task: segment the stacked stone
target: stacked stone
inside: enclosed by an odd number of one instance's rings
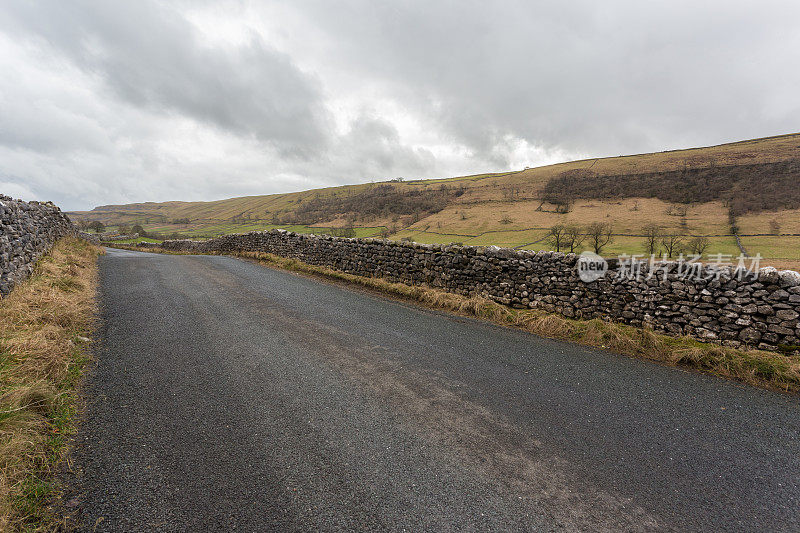
[[[6,296],[15,285],[30,275],[36,261],[41,255],[45,254],[60,237],[77,233],[75,228],[66,215],[61,212],[59,208],[49,202],[24,202],[0,194],[0,296]]]
[[[267,252],[361,276],[376,276],[411,284],[423,284],[465,295],[479,295],[511,307],[537,309],[577,318],[599,318],[648,327],[673,335],[683,335],[732,346],[748,345],[768,349],[795,349],[800,343],[800,273],[767,267],[745,277],[731,269],[701,268],[695,276],[685,277],[676,262],[657,265],[652,274],[644,264],[638,278],[630,275],[625,266],[612,260],[604,278],[588,283],[581,281],[576,272],[577,255],[546,251],[536,252],[489,247],[420,244],[374,239],[349,239],[272,230],[222,237],[206,241],[172,240],[161,244],[167,250],[197,253]]]
[[[101,243],[100,238],[96,234],[92,234],[81,231],[77,231],[77,236],[84,240],[96,245],[100,245]]]
[[[99,242],[111,242],[115,241],[135,239],[139,237],[138,232],[133,234],[103,234],[95,235]]]

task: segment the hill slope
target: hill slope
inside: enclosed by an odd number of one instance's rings
[[[558,223],[586,225],[593,222],[610,223],[616,236],[613,243],[604,253],[642,253],[640,230],[647,223],[659,224],[667,233],[711,236],[710,252],[736,255],[740,252],[730,226],[735,223],[748,251],[772,258],[776,264],[800,259],[800,236],[750,235],[783,233],[800,235],[800,134],[791,134],[700,148],[576,161],[504,173],[484,174],[444,179],[362,184],[283,194],[245,197],[209,202],[171,202],[100,206],[88,212],[70,213],[77,220],[99,220],[108,225],[142,223],[148,231],[204,236],[274,227],[320,232],[330,227],[355,226],[358,236],[383,234],[393,238],[409,238],[422,242],[457,242],[538,248],[548,247],[543,240],[548,228]]]

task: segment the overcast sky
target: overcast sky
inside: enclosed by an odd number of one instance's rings
[[[114,1],[73,0],[31,1],[4,0],[0,5],[0,192],[26,199],[52,200],[66,209],[87,209],[97,205],[139,201],[206,200],[394,178],[440,177],[534,166],[577,158],[680,148],[800,131],[800,1],[732,1],[457,1],[293,0],[284,2]]]

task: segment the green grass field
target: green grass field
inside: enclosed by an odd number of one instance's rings
[[[796,236],[760,236],[756,237],[742,237],[742,243],[750,255],[760,254],[764,257],[774,259],[780,263],[798,262],[800,265],[800,237]]]

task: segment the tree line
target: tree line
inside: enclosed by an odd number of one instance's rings
[[[613,227],[610,223],[595,222],[585,227],[574,224],[556,224],[549,229],[545,241],[552,246],[555,251],[575,253],[585,249],[590,250],[599,255],[614,240]],[[711,241],[705,236],[688,237],[681,235],[668,234],[659,226],[655,224],[649,224],[642,227],[643,243],[643,251],[650,255],[661,255],[662,251],[669,257],[674,257],[687,252],[698,255],[703,255],[708,249]]]
[[[556,224],[549,229],[547,236],[547,242],[551,244],[556,251],[568,251],[572,253],[580,251],[583,246],[584,242],[588,243],[589,248],[598,254],[601,254],[603,249],[609,244],[613,243],[613,228],[611,224],[595,222],[585,228],[578,225],[570,224]]]

